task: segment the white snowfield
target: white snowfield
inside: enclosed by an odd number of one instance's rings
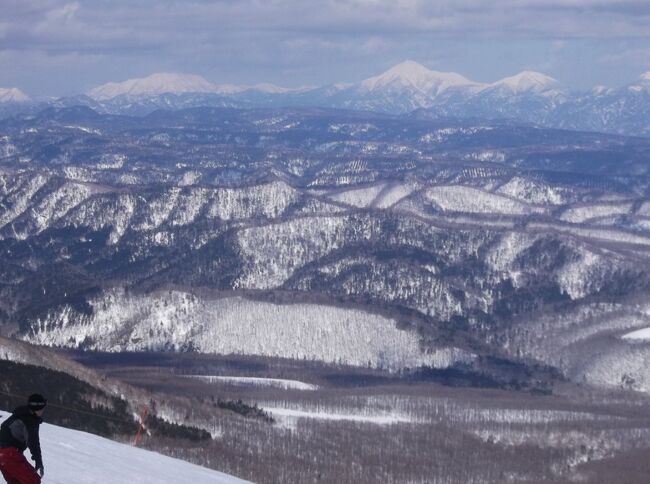
[[[393,370],[423,366],[445,368],[459,361],[471,361],[475,355],[455,347],[441,347],[429,352],[422,351],[418,334],[414,331],[400,329],[396,320],[357,309],[307,303],[281,304],[251,300],[242,297],[202,298],[187,292],[173,291],[147,295],[138,295],[116,288],[90,301],[93,308],[93,316],[78,315],[69,305],[39,321],[25,340],[37,344],[77,347],[83,344],[86,348],[107,351],[148,351],[193,349],[201,353],[252,355],[311,360]]]
[[[650,327],[637,330],[627,333],[621,337],[625,339],[636,340],[650,340]]]
[[[434,204],[444,211],[476,213],[491,213],[517,215],[522,215],[532,213],[541,213],[545,210],[540,207],[531,206],[518,200],[474,188],[457,185],[451,185],[449,186],[437,186],[429,188],[425,193],[425,197]]]
[[[25,102],[30,101],[30,98],[24,93],[20,90],[16,88],[0,88],[0,103],[19,102]]]
[[[263,407],[265,411],[269,413],[282,424],[293,427],[298,419],[305,418],[322,420],[349,421],[364,423],[370,423],[378,425],[391,425],[401,423],[410,423],[416,420],[406,415],[395,413],[364,414],[350,413],[335,413],[323,411],[312,411],[292,409],[277,407]]]
[[[416,188],[415,186],[402,183],[391,184],[387,183],[382,183],[373,186],[362,188],[347,190],[329,195],[329,198],[338,202],[362,208],[367,208],[373,206],[382,209],[389,208],[412,193]]]
[[[595,204],[571,207],[562,213],[560,217],[561,220],[573,223],[582,223],[592,219],[603,217],[619,215],[625,215],[630,213],[633,206],[633,202],[626,202],[622,203],[611,203]]]
[[[243,484],[248,482],[226,474],[176,459],[125,444],[121,444],[95,435],[52,425],[46,423],[41,426],[40,433],[45,471],[43,483],[50,484],[176,484],[188,482],[195,484]],[[10,414],[0,411],[0,419],[3,420]]]
[[[192,378],[204,381],[208,383],[222,383],[243,386],[268,387],[278,388],[286,390],[291,390],[291,389],[308,391],[313,390],[317,390],[319,386],[295,380],[269,378],[251,377],[221,376],[207,375],[187,375],[188,378]]]
[[[94,88],[86,93],[92,98],[99,101],[107,100],[122,95],[138,96],[171,93],[177,94],[186,93],[218,93],[223,90],[218,86],[197,75],[172,73],[156,73],[144,78],[131,79],[121,82],[110,82]]]
[[[337,193],[331,195],[330,198],[335,201],[358,207],[368,207],[374,201],[384,188],[386,183],[380,184],[364,188],[348,190]]]

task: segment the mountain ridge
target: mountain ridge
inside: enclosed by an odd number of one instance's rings
[[[27,102],[32,99],[19,89],[17,88],[0,88],[0,103],[11,103],[9,102],[18,103]]]
[[[546,74],[528,70],[488,83],[475,82],[457,73],[433,71],[411,59],[393,66],[382,73],[355,83],[336,83],[319,87],[286,88],[264,83],[253,85],[215,84],[198,75],[189,74],[159,73],[146,77],[105,84],[92,89],[84,95],[39,102],[5,102],[0,110],[0,119],[24,112],[35,114],[44,107],[86,105],[100,113],[142,116],[157,110],[176,110],[195,107],[252,108],[314,107],[379,112],[399,115],[421,110],[425,119],[460,119],[509,120],[554,128],[646,136],[650,136],[650,72],[643,73],[635,80],[620,89],[598,86],[586,92],[573,91]]]

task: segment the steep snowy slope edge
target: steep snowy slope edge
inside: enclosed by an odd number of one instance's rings
[[[0,360],[4,360],[46,368],[65,373],[77,379],[94,386],[114,396],[123,396],[138,402],[145,402],[152,397],[147,393],[137,389],[117,380],[107,378],[93,370],[78,363],[69,358],[46,347],[38,346],[13,339],[0,337]]]
[[[235,484],[248,482],[229,475],[128,445],[122,444],[90,434],[48,424],[43,424],[40,433],[46,471],[45,481],[49,484],[86,484],[141,483],[174,484],[191,481],[195,484]],[[4,420],[9,414],[0,410],[0,419]]]

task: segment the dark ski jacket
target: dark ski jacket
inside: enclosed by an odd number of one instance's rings
[[[5,420],[0,426],[0,447],[14,447],[23,453],[28,447],[32,455],[32,458],[35,462],[35,468],[43,467],[39,436],[39,426],[43,420],[32,412],[28,406],[22,406],[15,409],[10,417]]]

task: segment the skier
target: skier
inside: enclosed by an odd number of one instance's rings
[[[41,416],[46,405],[46,400],[41,394],[31,394],[28,399],[27,405],[16,408],[10,417],[4,421],[0,427],[0,470],[8,484],[39,484],[44,473],[39,437],[39,426],[42,422]],[[31,466],[22,453],[28,447],[36,465]]]

